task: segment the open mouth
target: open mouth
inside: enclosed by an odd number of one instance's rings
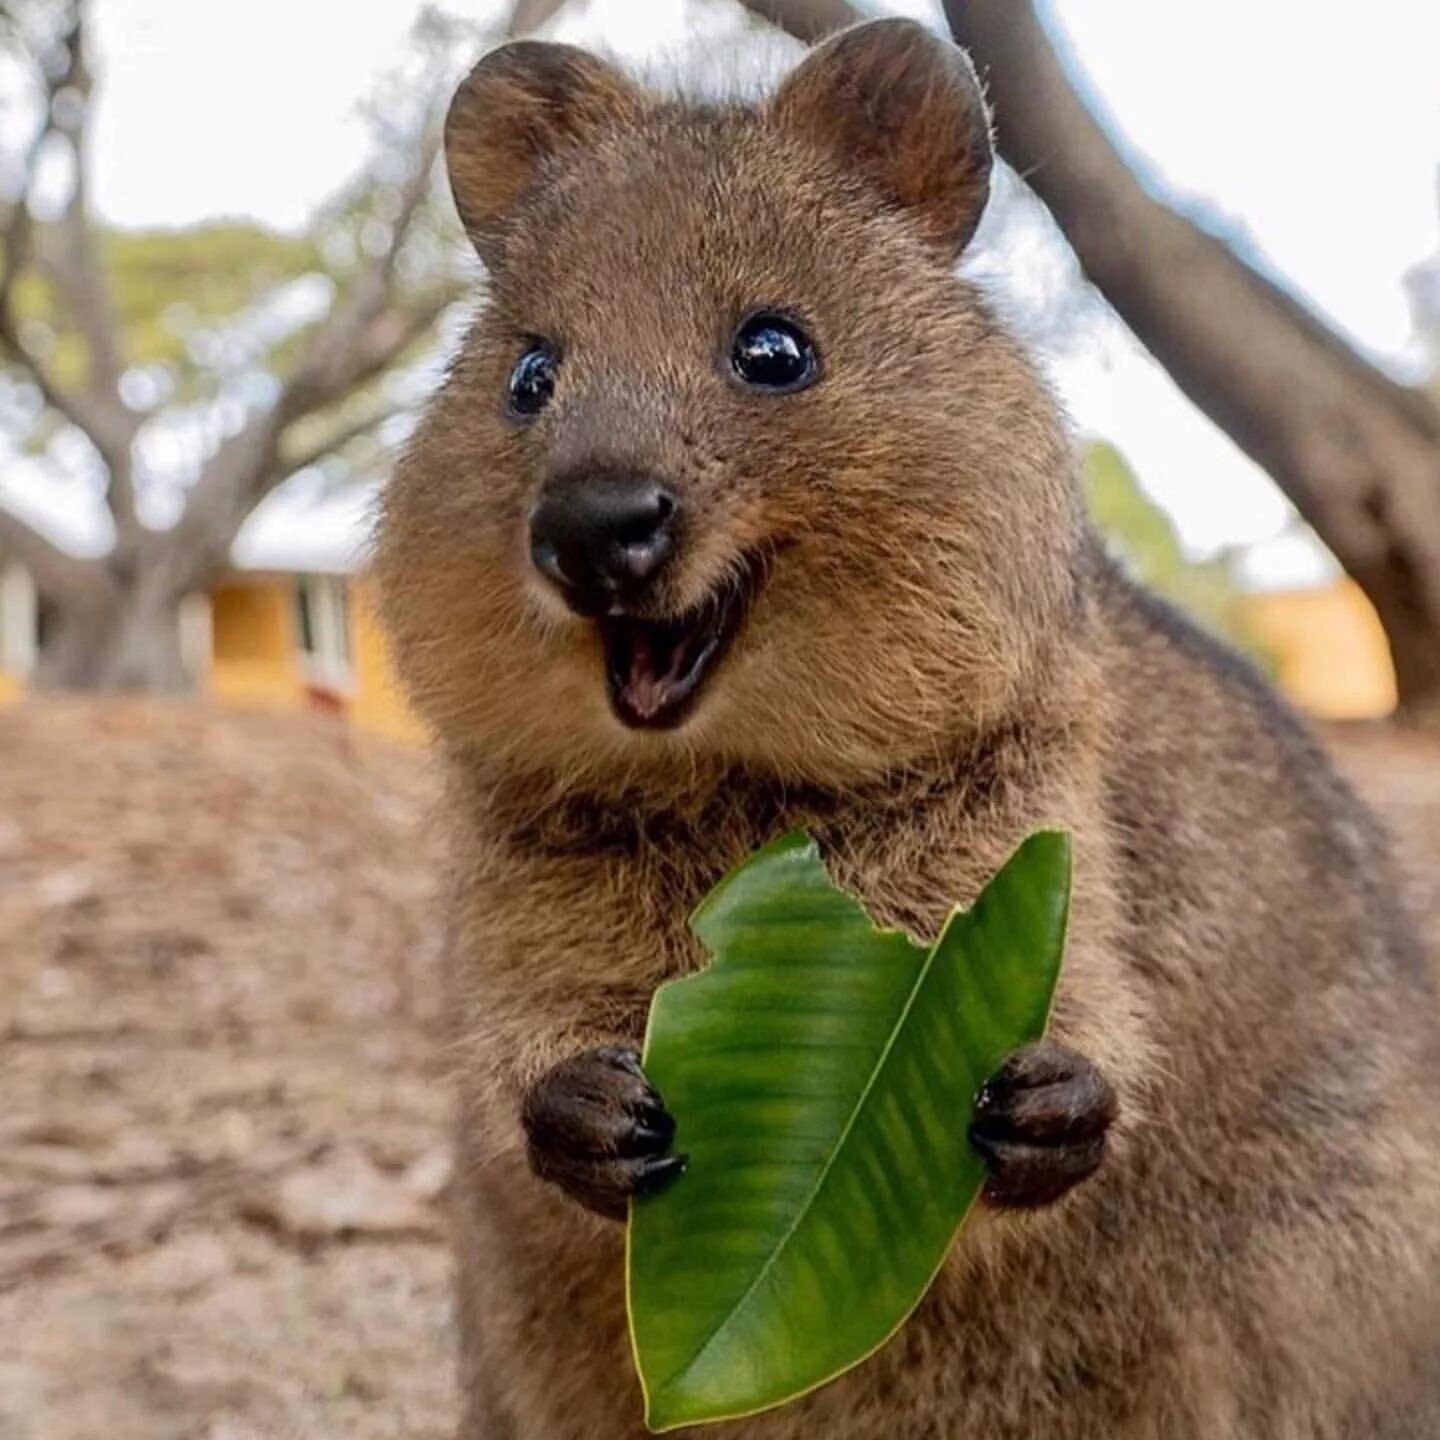
[[[648,619],[622,612],[600,616],[598,621],[604,652],[607,683],[613,710],[622,723],[632,728],[670,728],[679,724],[693,706],[703,686],[724,657],[743,624],[767,568],[758,557],[748,561],[743,581],[727,583],[685,614],[669,619]]]

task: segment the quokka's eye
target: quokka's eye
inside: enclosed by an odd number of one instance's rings
[[[552,346],[543,341],[536,341],[520,358],[511,374],[508,386],[510,411],[517,417],[528,418],[538,414],[549,402],[554,392],[558,357]]]
[[[734,374],[749,387],[779,393],[801,390],[815,381],[820,371],[814,343],[795,321],[785,316],[772,313],[758,313],[744,321],[735,335],[730,358]]]

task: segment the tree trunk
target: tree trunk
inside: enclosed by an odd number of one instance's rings
[[[195,678],[186,667],[181,636],[181,600],[142,584],[118,589],[100,601],[94,597],[51,604],[35,678],[36,688],[49,691],[138,692],[153,694],[184,694],[194,690]]]

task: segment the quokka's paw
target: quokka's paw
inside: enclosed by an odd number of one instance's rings
[[[658,1192],[684,1172],[687,1157],[670,1153],[676,1124],[642,1070],[638,1053],[629,1047],[607,1046],[584,1051],[553,1067],[530,1089],[521,1112],[534,1174],[554,1184],[591,1211],[610,1218],[625,1219],[628,1198]]]
[[[1104,1159],[1108,1131],[1117,1113],[1116,1095],[1103,1073],[1084,1056],[1065,1047],[1041,1042],[1016,1051],[980,1090],[969,1139],[985,1160],[990,1170],[983,1194],[989,1204],[1004,1208],[1035,1208],[1051,1204],[1096,1171]]]

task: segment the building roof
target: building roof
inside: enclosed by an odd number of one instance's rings
[[[376,491],[374,487],[347,486],[307,497],[283,491],[272,494],[247,520],[231,548],[231,561],[237,570],[348,574],[363,565],[373,525]]]

